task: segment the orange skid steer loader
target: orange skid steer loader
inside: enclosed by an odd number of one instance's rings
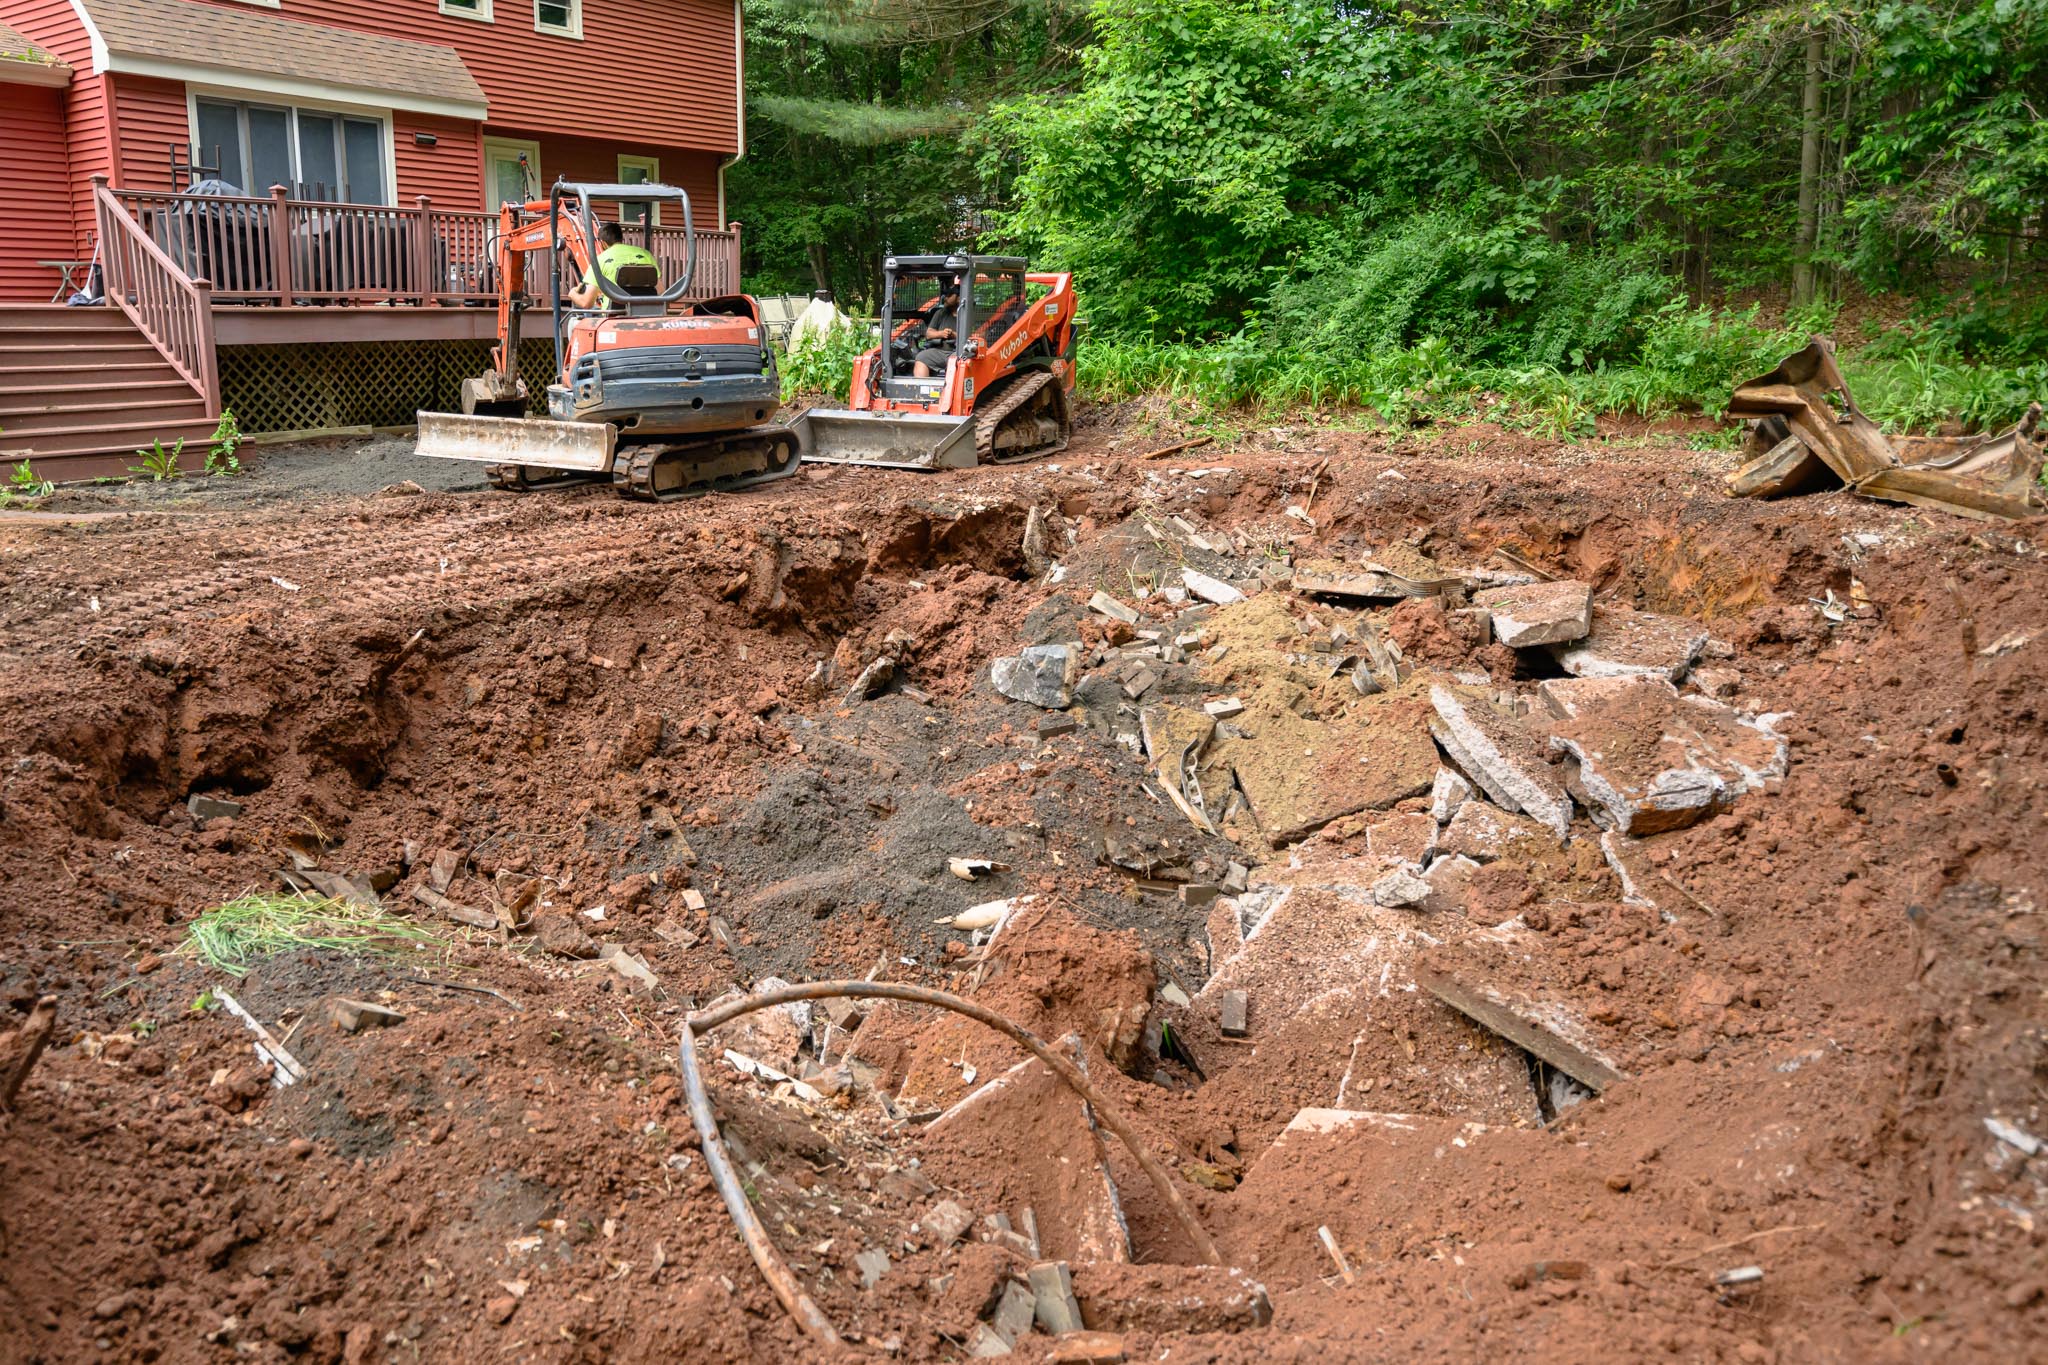
[[[419,454],[486,462],[492,483],[512,491],[607,480],[625,495],[665,501],[742,487],[794,475],[800,459],[797,435],[773,421],[781,403],[776,363],[753,298],[735,294],[681,305],[696,270],[696,244],[688,196],[681,188],[658,184],[560,183],[543,199],[503,206],[495,246],[499,327],[490,370],[462,384],[462,414],[418,413]],[[652,204],[679,207],[688,256],[665,290],[656,264],[627,263],[610,270],[600,257],[594,202],[650,205],[637,229],[642,247],[652,247]],[[546,418],[526,418],[530,395],[518,371],[520,319],[532,302],[524,291],[526,257],[544,251],[556,375],[545,391]],[[594,280],[601,297],[584,309],[565,299],[560,261],[565,253],[580,278]],[[629,243],[636,229],[623,224]]]
[[[884,263],[880,345],[854,362],[850,409],[811,409],[790,424],[806,461],[925,470],[1036,458],[1063,450],[1070,436],[1076,304],[1069,274],[1030,273],[1024,259],[969,255],[891,256]]]

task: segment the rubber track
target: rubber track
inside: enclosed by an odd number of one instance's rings
[[[994,442],[1002,421],[1055,379],[1050,370],[1039,370],[1019,380],[1003,392],[993,406],[976,414],[976,456],[979,463],[1012,463],[1037,457],[1064,447],[1066,432],[1055,446],[1029,451],[997,462],[994,457]]]

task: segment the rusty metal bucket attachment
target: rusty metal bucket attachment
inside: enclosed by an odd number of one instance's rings
[[[978,462],[975,444],[975,419],[932,414],[824,409],[810,409],[791,422],[804,462],[839,463],[912,470],[974,467]]]
[[[416,452],[422,456],[542,469],[603,473],[612,470],[617,432],[610,424],[507,417],[418,412]]]

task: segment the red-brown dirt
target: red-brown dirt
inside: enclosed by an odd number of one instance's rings
[[[1985,525],[1833,495],[1765,504],[1723,498],[1719,455],[1662,445],[1556,446],[1492,428],[1398,438],[1297,426],[1158,462],[1106,417],[1054,463],[919,477],[835,468],[740,496],[651,508],[597,493],[382,496],[0,527],[0,1035],[45,992],[59,998],[59,1031],[0,1128],[0,1359],[31,1361],[816,1359],[767,1290],[711,1186],[682,1103],[674,1049],[685,1012],[756,980],[878,976],[967,992],[1050,1038],[1080,1034],[1090,1068],[1273,1311],[1263,1326],[1199,1293],[1192,1247],[1126,1151],[1106,1145],[1137,1265],[1076,1268],[1084,1308],[1141,1360],[2030,1358],[2048,1325],[2048,1167],[1985,1126],[2048,1135],[2041,912],[2048,893],[2047,524]],[[1113,733],[1112,682],[1083,686],[1092,724],[1052,739],[989,688],[989,660],[1027,643],[1084,638],[1085,599],[1161,570],[1155,526],[1176,515],[1265,551],[1352,562],[1399,542],[1446,565],[1482,564],[1498,548],[1643,609],[1691,616],[1712,631],[1742,710],[1788,713],[1789,775],[1702,824],[1645,841],[1656,910],[1626,903],[1581,820],[1568,853],[1487,865],[1458,911],[1365,910],[1346,889],[1384,812],[1347,817],[1293,848],[1242,847],[1192,829]],[[858,1356],[952,1360],[1021,1257],[997,1242],[939,1246],[924,1220],[948,1196],[982,1218],[1060,1196],[1030,1124],[979,1127],[938,1153],[918,1138],[930,1116],[1017,1061],[1016,1048],[966,1024],[894,1007],[873,1011],[853,1083],[813,1104],[710,1060],[713,1098],[768,1232]],[[394,875],[383,902],[434,935],[394,957],[291,951],[235,980],[178,950],[194,917],[293,868],[293,853],[335,872]],[[1404,983],[1407,962],[1514,919],[1499,978],[1580,1002],[1625,1080],[1554,1115],[1521,1080],[1522,1053]],[[539,878],[536,909],[644,956],[660,988],[438,917],[410,896],[442,849],[458,854],[451,899],[490,907]],[[1240,947],[1181,882],[1217,882],[1236,859],[1283,905],[1226,976],[1252,992],[1250,1038],[1223,1038],[1207,981]],[[1391,612],[1393,637],[1417,659],[1528,689],[1542,665],[1459,635],[1429,606]],[[201,997],[224,987],[289,1043],[309,1079],[274,1091],[243,1027]],[[900,630],[911,693],[849,700],[851,677]],[[937,919],[1033,894],[983,959]],[[408,1016],[396,1028],[341,1034],[327,1020],[333,997],[380,1000]],[[1031,572],[1020,545],[1030,509],[1051,515],[1062,583]],[[1413,1115],[1277,1140],[1303,1107]],[[194,827],[193,793],[239,801],[242,814]],[[1714,1271],[1760,1265],[1760,1287],[1717,1291]],[[1006,865],[972,884],[946,870],[957,855]],[[1156,1054],[1165,1019],[1202,1072]],[[1344,1284],[1315,1235],[1328,1226],[1356,1274]],[[892,1261],[871,1289],[854,1258],[877,1248]]]

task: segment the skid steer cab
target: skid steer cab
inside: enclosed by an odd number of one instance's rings
[[[1023,258],[955,254],[885,258],[879,345],[855,361],[848,409],[812,409],[792,423],[807,461],[916,469],[953,468],[1041,457],[1064,449],[1070,435],[1076,305],[1070,274],[1032,273]]]
[[[419,413],[419,452],[429,456],[482,461],[493,484],[518,491],[561,484],[611,481],[621,493],[660,500],[733,489],[794,474],[798,463],[798,440],[788,428],[772,424],[780,403],[779,378],[754,299],[740,294],[683,303],[696,273],[697,241],[687,192],[669,185],[557,182],[546,199],[503,206],[495,243],[499,335],[488,372],[462,381],[461,414]],[[549,312],[553,357],[552,376],[537,406],[518,370],[522,316],[534,308],[536,287]],[[656,222],[682,227],[678,241],[657,236]],[[597,206],[616,206],[616,219],[607,222]],[[533,405],[544,408],[545,417],[524,416]]]

